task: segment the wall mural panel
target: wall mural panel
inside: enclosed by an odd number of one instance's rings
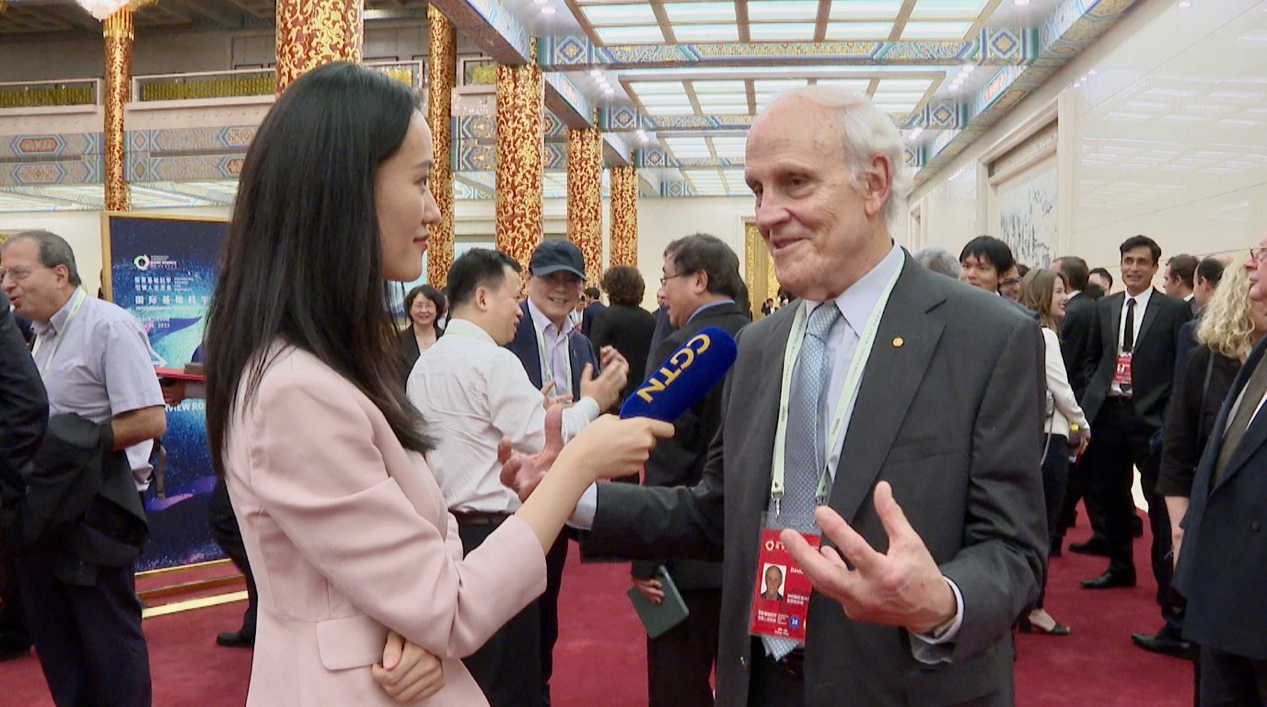
[[[1001,184],[997,188],[999,204],[999,236],[1011,247],[1018,262],[1035,267],[1049,267],[1057,246],[1058,236],[1057,190],[1059,184],[1056,159],[1052,157]]]

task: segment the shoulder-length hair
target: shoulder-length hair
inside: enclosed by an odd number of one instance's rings
[[[1022,278],[1020,302],[1026,307],[1038,313],[1041,325],[1059,333],[1059,321],[1054,315],[1052,310],[1054,286],[1057,279],[1061,279],[1067,291],[1069,285],[1066,276],[1059,271],[1042,268],[1036,268],[1031,270]]]
[[[395,326],[388,307],[389,291],[384,275],[374,189],[379,166],[399,149],[420,102],[408,87],[372,70],[342,61],[313,69],[290,85],[265,117],[246,154],[215,292],[210,303],[205,334],[208,442],[215,471],[222,475],[225,434],[243,385],[242,405],[250,402],[270,361],[266,351],[277,340],[310,353],[354,384],[383,414],[404,447],[426,452],[432,444],[422,431],[422,417],[408,401],[400,379],[395,348]]]
[[[1234,267],[1225,268],[1223,276],[1201,319],[1196,335],[1198,343],[1208,346],[1216,353],[1238,359],[1248,354],[1256,340],[1254,334],[1256,328],[1249,296],[1249,278],[1243,262]]]

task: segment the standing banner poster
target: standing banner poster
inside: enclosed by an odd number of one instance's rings
[[[227,219],[167,216],[106,212],[103,217],[103,289],[105,297],[134,315],[144,327],[156,356],[155,367],[181,368],[200,354],[206,311],[214,289],[217,266],[225,239]],[[138,570],[166,568],[221,558],[223,554],[211,538],[207,522],[207,501],[215,482],[206,441],[204,399],[190,398],[167,410],[167,430],[161,440],[166,452],[162,494],[153,483],[144,500],[150,525],[150,538],[138,563]]]

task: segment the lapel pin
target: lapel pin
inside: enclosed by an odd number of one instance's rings
[[[904,339],[901,337],[895,337],[892,341],[893,347],[897,348],[901,348],[904,344]]]

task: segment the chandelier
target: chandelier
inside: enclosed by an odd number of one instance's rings
[[[153,2],[153,0],[74,0],[77,4],[83,8],[99,21],[105,20],[123,8],[130,5],[133,10]]]

